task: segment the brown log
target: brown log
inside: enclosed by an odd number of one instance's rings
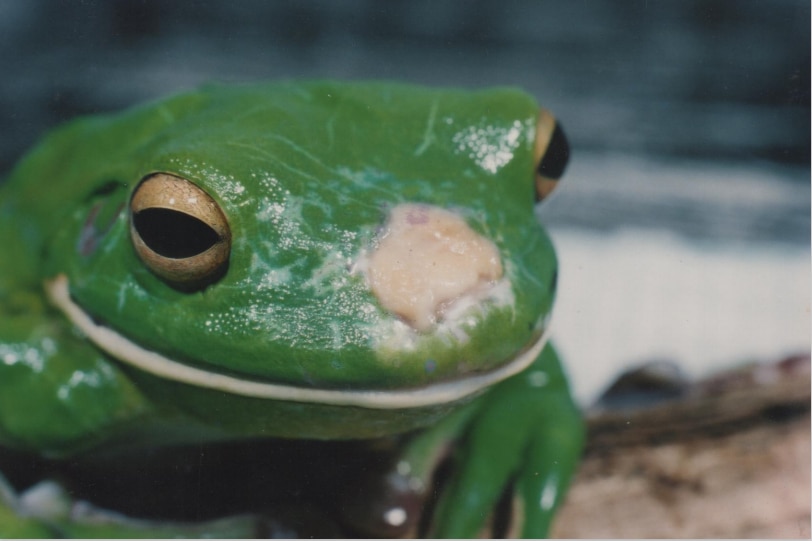
[[[681,398],[644,409],[596,412],[589,417],[589,438],[584,460],[553,528],[552,536],[568,538],[716,538],[720,537],[753,538],[810,537],[810,392],[809,357],[805,355],[774,364],[748,367],[700,382]]]

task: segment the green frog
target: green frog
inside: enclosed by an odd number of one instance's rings
[[[211,85],[119,113],[78,119],[52,132],[20,161],[0,189],[0,404],[0,448],[7,454],[58,463],[85,461],[86,469],[118,458],[119,471],[160,449],[214,449],[230,443],[318,445],[336,441],[354,442],[352,449],[387,447],[390,465],[366,483],[400,487],[421,502],[354,513],[396,529],[396,535],[477,536],[507,501],[512,535],[544,537],[574,471],[583,443],[583,426],[556,353],[547,340],[558,270],[553,244],[535,217],[534,206],[554,189],[568,159],[567,140],[554,117],[523,92],[507,88],[479,90],[438,89],[386,82],[311,81],[244,85]],[[258,519],[253,509],[198,521],[152,520],[76,498],[55,479],[22,487],[9,467],[0,481],[0,536],[254,536]],[[383,531],[356,524],[358,530],[377,535]]]

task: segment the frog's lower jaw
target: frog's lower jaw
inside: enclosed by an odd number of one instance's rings
[[[70,296],[68,279],[64,274],[60,274],[44,283],[45,290],[53,304],[99,348],[115,358],[161,378],[191,385],[249,397],[316,404],[359,407],[374,409],[406,409],[453,403],[474,394],[527,368],[540,353],[548,338],[547,328],[536,341],[522,351],[508,363],[488,372],[482,372],[452,381],[440,382],[420,388],[399,390],[345,390],[308,388],[250,380],[200,369],[168,358],[156,352],[145,349],[108,327],[96,323]]]

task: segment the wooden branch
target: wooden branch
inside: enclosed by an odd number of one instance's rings
[[[589,417],[589,438],[585,458],[552,532],[555,537],[641,538],[708,537],[810,537],[810,386],[809,357],[805,355],[771,365],[757,365],[718,376],[693,385],[683,397],[645,409],[596,412]]]

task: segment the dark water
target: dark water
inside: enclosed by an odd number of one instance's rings
[[[514,85],[527,89],[561,118],[575,151],[566,192],[546,212],[547,223],[607,232],[620,227],[665,228],[696,238],[809,243],[810,83],[810,6],[807,0],[630,0],[550,1],[522,0],[439,2],[434,0],[198,1],[121,0],[101,1],[4,0],[0,5],[0,174],[8,170],[21,153],[51,126],[80,114],[116,109],[213,80],[238,81],[289,78],[332,77],[345,79],[388,78],[428,84],[469,86]]]
[[[239,2],[131,0],[101,1],[4,0],[0,5],[0,68],[3,74],[0,98],[0,168],[3,172],[44,129],[78,114],[116,108],[212,80],[249,80],[297,77],[391,78],[423,83],[472,86],[519,85],[563,117],[576,148],[736,160],[762,159],[808,165],[810,153],[810,6],[806,0],[703,0],[551,1],[519,0],[448,2],[429,0],[260,1],[244,0]]]

